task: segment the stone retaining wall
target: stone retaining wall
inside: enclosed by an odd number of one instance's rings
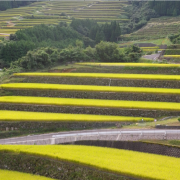
[[[110,79],[92,78],[85,78],[67,77],[27,77],[21,82],[30,83],[41,83],[60,84],[65,84],[84,85],[91,85],[110,86],[116,86],[135,87],[145,87],[164,88],[180,88],[180,81],[175,81],[157,80],[146,80],[128,79]]]
[[[52,97],[67,98],[71,98],[90,99],[98,99],[117,100],[122,100],[141,101],[148,101],[167,102],[180,102],[180,95],[165,94],[145,93],[128,93],[121,92],[123,93],[107,92],[100,92],[80,91],[71,91],[43,90],[26,90],[22,89],[14,90],[8,90],[10,89],[6,90],[11,94],[19,96],[29,96],[48,97]]]
[[[152,143],[141,142],[125,141],[115,141],[95,140],[90,140],[86,141],[76,141],[72,143],[66,143],[68,144],[81,145],[98,146],[105,147],[109,147],[113,148],[130,150],[142,152],[144,152],[156,154],[171,156],[176,157],[180,157],[180,147],[176,147],[165,145],[158,144]]]
[[[19,153],[4,152],[0,152],[0,169],[3,169],[16,171],[45,176],[50,178],[62,180],[88,180],[92,179],[105,180],[139,180],[136,178],[127,177],[120,175],[122,174],[113,174],[113,173],[87,166],[76,163],[71,163],[66,161],[62,161],[38,156]]]
[[[8,110],[23,111],[42,112],[47,112],[62,113],[81,114],[88,114],[107,115],[127,116],[142,117],[151,117],[156,118],[164,116],[178,116],[180,115],[180,111],[173,111],[157,110],[153,110],[137,109],[133,109],[113,108],[108,108],[88,107],[83,107],[67,106],[63,106],[43,105],[38,105],[28,104],[30,105],[22,104],[11,104],[1,103],[0,105],[0,109],[3,110]]]

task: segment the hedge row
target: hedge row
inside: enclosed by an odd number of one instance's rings
[[[41,83],[60,84],[66,84],[85,85],[91,85],[110,86],[108,85],[115,86],[136,87],[145,87],[164,88],[174,88],[178,89],[180,86],[180,81],[174,81],[156,80],[140,80],[132,79],[134,80],[124,79],[109,79],[91,78],[84,78],[60,77],[27,77],[21,82],[28,83]]]
[[[8,90],[7,92],[16,96],[27,96],[46,97],[52,97],[71,98],[91,99],[98,99],[117,100],[122,100],[141,101],[149,101],[168,102],[180,102],[180,95],[165,94],[145,93],[124,93],[104,92],[98,92],[78,91],[65,91],[45,90]]]

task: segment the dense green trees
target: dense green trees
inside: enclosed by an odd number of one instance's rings
[[[17,8],[21,6],[25,6],[33,2],[31,1],[1,1],[0,4],[0,9],[1,11],[12,8]]]
[[[169,38],[173,44],[180,44],[180,34],[172,34],[174,35],[170,35]]]
[[[43,68],[51,66],[57,63],[65,63],[74,61],[76,62],[81,61],[85,61],[94,60],[102,62],[136,62],[141,56],[142,55],[139,47],[133,46],[124,49],[124,51],[121,50],[116,43],[106,42],[101,41],[100,43],[95,46],[95,48],[91,48],[90,46],[84,49],[83,42],[78,40],[76,42],[76,46],[70,46],[61,50],[56,48],[38,48],[32,51],[28,51],[26,55],[11,63],[11,69],[16,68],[22,68],[25,70],[34,70]]]
[[[129,19],[130,19],[129,23],[125,24],[122,28],[122,30],[124,34],[133,32],[134,31],[139,29],[145,25],[146,25],[148,21],[152,18],[158,17],[158,12],[157,12],[152,8],[150,6],[149,2],[145,1],[133,1],[131,6],[124,7],[125,11],[128,12]]]
[[[70,25],[71,27],[81,34],[87,37],[88,37],[93,40],[97,43],[98,43],[101,41],[105,41],[116,42],[120,36],[121,35],[121,31],[119,23],[115,21],[112,21],[111,24],[105,23],[107,24],[102,25],[96,24],[98,23],[94,20],[87,19],[83,20],[77,19],[73,19]]]
[[[7,42],[1,47],[0,52],[0,59],[3,63],[5,66],[9,66],[11,62],[12,62],[25,55],[30,50],[32,50],[39,47],[55,47],[61,49],[62,49],[69,46],[70,45],[74,46],[76,42],[77,39],[81,40],[85,39],[76,31],[69,27],[61,26],[60,25],[56,26],[49,26],[45,25],[41,24],[43,25],[39,25],[32,27],[34,28],[29,28],[22,30],[17,31],[15,34],[10,36],[10,42]],[[87,46],[92,44],[91,39],[90,41],[87,37],[85,40]]]
[[[96,55],[97,59],[98,60],[102,62],[137,62],[138,60],[141,56],[142,55],[141,52],[140,48],[136,46],[131,46],[124,49],[122,52],[116,43],[105,42],[101,42],[95,46],[96,51]]]
[[[4,66],[9,66],[10,63],[25,55],[26,55],[26,53],[30,50],[34,49],[36,47],[35,43],[27,41],[22,40],[17,42],[8,43],[5,45],[1,47],[0,55],[0,59],[4,61],[3,62]]]
[[[82,39],[82,36],[77,32],[72,29],[73,28],[61,26],[60,25],[54,26],[49,26],[42,24],[40,25],[34,26],[33,28],[29,28],[17,31],[15,35],[17,40],[23,40],[36,42],[36,43],[49,40],[56,41],[58,41],[68,39]]]
[[[77,56],[80,57],[80,55],[84,56],[84,54],[79,52],[77,47],[73,48],[76,44],[76,40],[83,41],[83,46],[87,47],[89,46],[94,47],[98,43],[103,40],[104,41],[109,41],[113,42],[117,41],[121,33],[120,25],[116,21],[110,22],[112,24],[98,25],[96,21],[87,19],[88,20],[78,20],[74,19],[69,27],[67,24],[61,23],[55,26],[50,26],[42,24],[32,27],[34,28],[29,28],[17,31],[14,35],[10,35],[10,42],[6,42],[0,50],[0,60],[5,66],[9,66],[11,62],[15,61],[23,56],[25,56],[28,51],[40,47],[54,47],[60,49],[64,49],[61,55],[62,59],[68,58],[67,54],[71,53],[70,57],[73,58],[73,53],[76,61],[76,53],[78,54]],[[71,46],[72,48],[66,48]]]
[[[180,2],[178,1],[149,1],[150,8],[154,9],[160,16],[176,16],[180,14]]]

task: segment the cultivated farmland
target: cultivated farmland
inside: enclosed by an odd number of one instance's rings
[[[180,66],[165,64],[121,64],[112,64],[116,71],[114,74],[114,68],[106,64],[107,66],[92,64],[88,64],[82,65],[82,69],[87,67],[94,73],[80,73],[76,72],[68,73],[54,73],[46,72],[42,73],[38,72],[32,73],[15,73],[9,82],[15,81],[16,83],[1,84],[0,92],[6,96],[0,96],[0,126],[1,130],[10,127],[12,131],[1,133],[0,137],[4,138],[13,135],[17,135],[47,132],[53,132],[65,130],[75,130],[91,128],[102,128],[117,127],[120,125],[128,125],[132,123],[138,123],[142,124],[147,122],[151,123],[155,119],[159,120],[163,116],[179,116],[180,112],[179,97],[179,87],[180,79],[179,75],[170,74],[171,70],[178,70]],[[36,162],[38,157],[44,170],[39,175],[44,175],[45,171],[49,171],[49,165],[54,168],[55,164],[51,160],[56,159],[56,167],[60,167],[64,170],[60,173],[66,177],[70,177],[72,173],[78,166],[80,178],[89,176],[90,173],[94,177],[103,177],[103,179],[118,179],[133,177],[139,179],[157,179],[160,177],[167,180],[172,178],[179,179],[178,168],[178,158],[121,150],[95,147],[81,146],[27,146],[9,146],[3,145],[0,149],[0,154],[2,153],[5,158],[1,160],[4,165],[6,159],[22,162],[26,164],[27,158],[30,168],[29,173],[33,173],[33,162]],[[150,72],[152,68],[160,68],[170,73],[167,74],[141,74],[141,70],[145,66]],[[127,68],[131,71],[131,67],[136,68],[137,74],[126,74],[118,73]],[[48,174],[48,177],[58,179],[60,175],[56,173],[52,176]],[[106,69],[107,73],[98,73],[98,67],[102,71]],[[111,154],[108,158],[104,158],[107,154]],[[110,172],[113,174],[108,175],[104,172]],[[93,174],[89,166],[94,169]],[[22,172],[27,172],[24,167]],[[15,156],[11,155],[18,151]],[[2,152],[7,151],[7,155]],[[8,167],[12,167],[11,162]],[[69,169],[68,174],[65,169]]]
[[[73,163],[80,168],[84,165],[99,169],[101,174],[101,170],[123,175],[130,177],[134,177],[140,179],[161,179],[168,180],[175,179],[180,180],[179,171],[179,167],[180,159],[178,158],[150,154],[130,151],[113,149],[109,148],[92,147],[84,146],[73,146],[68,145],[64,146],[60,145],[56,146],[46,146],[46,148],[43,146],[25,146],[19,145],[21,146],[13,145],[15,146],[9,145],[4,145],[0,147],[0,153],[3,155],[5,151],[16,154],[21,153],[22,155],[26,153],[26,157],[31,156],[35,156],[41,158],[47,157],[53,160],[66,162]],[[13,159],[17,158],[14,155]]]
[[[29,6],[10,9],[0,12],[1,19],[0,22],[0,34],[4,36],[8,36],[10,34],[14,34],[17,30],[26,28],[31,27],[38,24],[57,24],[61,22],[65,22],[69,24],[72,18],[81,19],[88,19],[86,18],[97,20],[98,23],[102,23],[109,22],[115,20],[121,23],[121,24],[125,23],[129,21],[128,16],[126,19],[119,17],[125,13],[123,7],[128,5],[127,2],[115,2],[83,1],[66,1],[58,2],[52,1],[50,2],[46,1],[44,2],[36,2],[29,5]]]
[[[170,34],[175,34],[179,32],[180,28],[180,17],[179,16],[175,17],[169,17],[151,18],[151,20],[147,23],[148,24],[137,31],[130,34],[124,36],[124,40],[127,39],[141,40],[146,39],[159,39],[167,37]]]
[[[11,180],[20,180],[18,179],[25,180],[52,180],[54,179],[39,176],[25,173],[16,172],[16,171],[0,170],[0,176],[1,180],[8,180],[6,179]]]

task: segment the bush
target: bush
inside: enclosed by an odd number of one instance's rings
[[[106,42],[101,41],[100,43],[95,46],[96,51],[97,59],[102,62],[124,62],[125,60],[124,54],[121,53],[120,49],[116,43]]]
[[[180,123],[180,118],[178,120]]]
[[[11,68],[14,68],[18,66],[22,68],[27,70],[31,70],[40,69],[46,67],[59,60],[60,58],[58,53],[56,49],[48,48],[41,48],[33,51],[28,51],[28,52],[25,57],[24,55],[23,57],[18,59],[19,60],[12,63],[11,64]]]

